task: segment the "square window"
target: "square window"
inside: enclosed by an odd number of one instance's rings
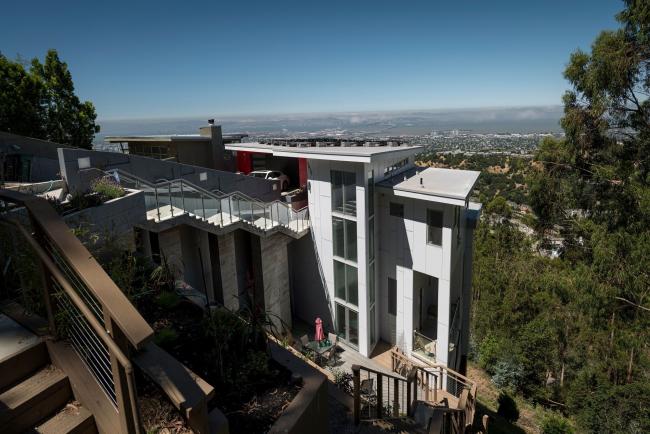
[[[405,217],[404,216],[404,205],[399,203],[392,202],[391,201],[389,205],[390,211],[390,215],[393,216],[401,218]]]

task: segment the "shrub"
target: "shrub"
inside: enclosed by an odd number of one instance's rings
[[[498,398],[498,405],[497,414],[502,417],[509,422],[513,423],[517,421],[519,417],[519,411],[516,403],[512,397],[503,391]]]
[[[160,307],[166,310],[169,310],[175,307],[179,302],[179,296],[173,291],[162,291],[156,298],[156,304]]]
[[[92,182],[91,186],[91,190],[96,193],[103,197],[107,200],[115,199],[121,197],[125,195],[125,190],[111,177],[103,177],[99,178]]]
[[[156,333],[154,340],[156,344],[162,347],[167,348],[173,345],[176,341],[178,337],[178,333],[172,327],[168,326],[163,328]]]
[[[331,369],[334,376],[334,382],[337,387],[346,393],[353,395],[353,377],[352,373],[345,371],[341,369]]]
[[[486,370],[489,374],[494,374],[497,361],[498,361],[501,355],[505,353],[504,346],[499,338],[492,336],[488,336],[481,341],[478,352],[478,362],[480,367]]]
[[[522,365],[510,357],[508,360],[501,360],[497,362],[494,368],[494,373],[492,377],[492,382],[501,389],[509,389],[515,391],[519,389],[524,379],[524,371]]]
[[[572,427],[569,423],[564,417],[552,413],[544,417],[542,423],[542,434],[572,434],[575,432]]]

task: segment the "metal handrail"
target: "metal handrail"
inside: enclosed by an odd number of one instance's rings
[[[49,256],[35,240],[29,232],[19,223],[14,221],[3,219],[2,222],[16,227],[36,253],[40,260],[44,265],[75,306],[82,314],[95,333],[107,347],[117,362],[121,365],[125,372],[127,379],[127,386],[130,405],[130,410],[134,418],[139,418],[136,399],[134,374],[131,362],[111,337],[109,332],[100,324],[95,315],[91,311]],[[139,433],[139,423],[136,419],[135,428]],[[50,324],[53,324],[53,318],[49,318]],[[48,316],[52,315],[51,310],[48,310]]]

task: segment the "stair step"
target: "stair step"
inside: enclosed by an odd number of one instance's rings
[[[68,404],[64,409],[35,429],[36,432],[42,434],[95,434],[97,431],[93,415],[85,408],[72,404]]]
[[[10,387],[18,383],[39,369],[50,363],[45,343],[41,341],[36,341],[7,358],[0,361],[0,371],[2,374],[0,377],[0,392],[4,391]]]
[[[0,424],[3,428],[5,434],[18,433],[31,428],[63,406],[70,400],[72,394],[67,376],[53,366],[47,366],[21,382],[17,384],[0,395]]]

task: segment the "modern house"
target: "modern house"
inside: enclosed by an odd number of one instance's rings
[[[393,141],[289,140],[244,143],[245,134],[225,138],[219,125],[203,126],[199,135],[110,137],[109,142],[129,144],[122,153],[58,148],[59,171],[63,180],[60,196],[87,190],[95,179],[110,177],[130,191],[126,196],[65,218],[69,225],[89,220],[94,231],[113,234],[157,263],[167,262],[177,281],[177,291],[206,309],[219,305],[234,311],[250,307],[267,312],[277,328],[291,334],[303,326],[312,327],[316,318],[321,318],[326,331],[335,332],[344,345],[361,360],[369,360],[377,348],[388,345],[393,348],[393,377],[371,369],[381,397],[389,392],[394,414],[410,414],[415,399],[439,404],[441,394],[449,389],[447,408],[462,409],[470,419],[463,419],[457,432],[462,432],[474,413],[475,386],[464,377],[469,347],[469,320],[472,267],[472,240],[481,205],[470,201],[479,172],[417,167],[415,157],[423,148]],[[283,170],[291,178],[292,189],[282,192],[277,181],[247,176],[253,169]],[[358,390],[359,367],[355,365],[355,385]],[[400,369],[408,365],[411,375]]]

